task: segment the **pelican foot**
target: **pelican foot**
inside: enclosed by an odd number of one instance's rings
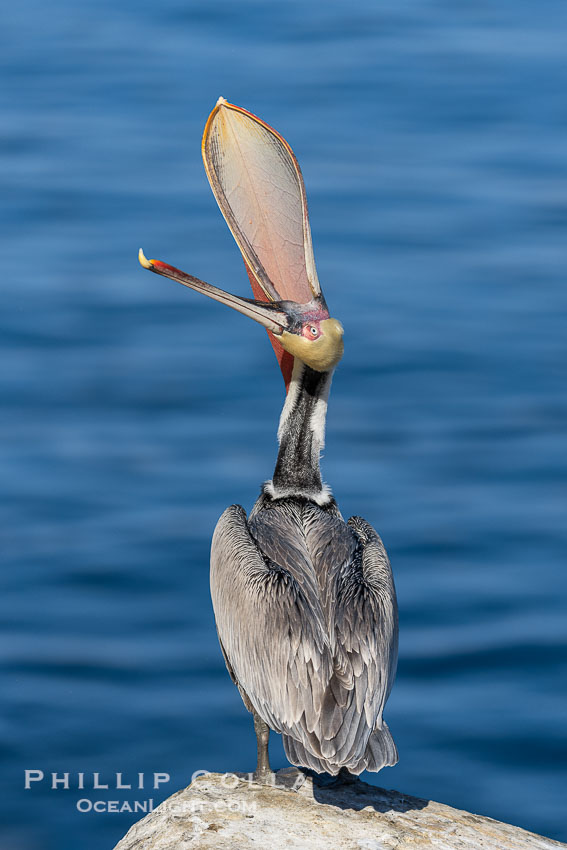
[[[262,785],[270,785],[272,786],[276,784],[276,775],[269,769],[257,769],[252,775],[254,783],[255,782]]]

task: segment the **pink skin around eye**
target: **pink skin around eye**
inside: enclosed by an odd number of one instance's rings
[[[310,340],[315,340],[321,335],[321,331],[320,327],[319,322],[311,322],[303,325],[302,330],[302,336]]]

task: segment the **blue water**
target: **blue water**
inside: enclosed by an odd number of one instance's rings
[[[238,315],[141,270],[136,261],[138,247],[225,288],[249,295],[243,265],[206,182],[200,158],[200,136],[207,115],[220,94],[262,116],[287,136],[301,161],[307,186],[318,270],[331,310],[346,326],[346,352],[331,393],[324,472],[345,514],[361,513],[379,529],[391,556],[399,594],[401,631],[399,675],[386,713],[400,750],[400,763],[370,781],[486,814],[566,841],[567,680],[566,475],[567,61],[567,7],[562,0],[502,2],[321,2],[70,0],[24,0],[6,10],[0,35],[2,131],[1,496],[2,758],[2,846],[14,850],[92,850],[111,847],[139,815],[78,812],[77,800],[160,800],[188,782],[194,770],[252,769],[256,751],[251,723],[225,670],[216,639],[208,591],[208,547],[216,519],[229,503],[253,504],[260,482],[272,474],[283,385],[263,330]],[[127,782],[157,771],[172,777],[156,791],[116,791],[116,772]],[[50,790],[47,778],[69,771],[71,789]],[[24,790],[24,770],[43,770],[47,780]],[[92,791],[94,771],[111,790]],[[274,763],[286,763],[279,743],[273,744]],[[85,791],[76,789],[78,772],[85,772]]]

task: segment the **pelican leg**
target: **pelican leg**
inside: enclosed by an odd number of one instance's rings
[[[255,712],[253,712],[254,723],[254,727],[257,739],[257,767],[254,776],[255,780],[262,782],[272,777],[272,772],[270,766],[268,748],[270,729],[263,719]]]

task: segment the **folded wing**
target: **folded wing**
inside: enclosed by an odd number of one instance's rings
[[[352,518],[347,528],[340,516],[332,516],[311,505],[296,509],[283,507],[257,513],[248,521],[242,508],[234,506],[225,511],[214,534],[211,561],[211,588],[219,636],[232,674],[256,711],[274,731],[282,732],[285,750],[292,763],[335,774],[344,766],[356,774],[365,769],[377,770],[397,761],[397,751],[381,714],[394,679],[397,655],[397,620],[395,594],[388,557],[376,532],[362,519]]]

